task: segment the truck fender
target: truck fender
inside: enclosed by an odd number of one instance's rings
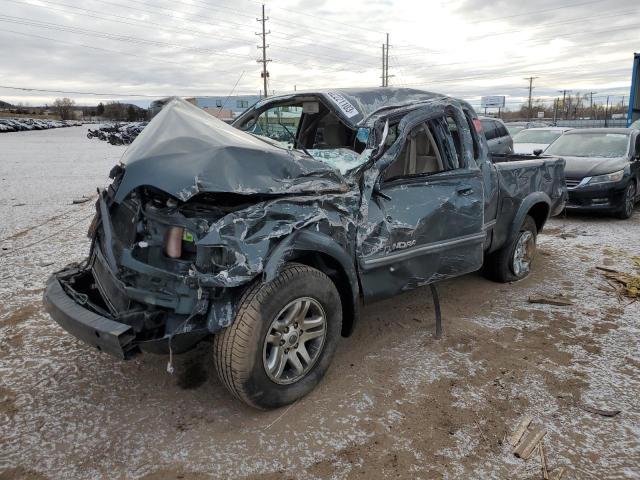
[[[546,215],[533,216],[539,232],[549,216],[549,215],[552,202],[549,196],[543,192],[533,192],[528,195],[521,203],[508,230],[507,237],[507,241],[513,238],[517,235],[525,217],[529,214],[534,206],[542,204],[546,205]]]
[[[323,264],[322,259],[329,259],[332,264],[333,270],[340,270],[336,272],[325,269],[324,273],[328,274],[336,284],[339,293],[341,297],[343,310],[343,323],[342,332],[343,336],[350,336],[360,312],[360,287],[354,261],[351,255],[329,235],[311,230],[299,230],[285,239],[273,250],[268,259],[263,270],[263,282],[272,281],[278,275],[285,264],[290,261],[311,262],[310,266],[323,270],[322,266],[312,262],[318,260]]]

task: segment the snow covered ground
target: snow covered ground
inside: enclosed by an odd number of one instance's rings
[[[58,479],[133,478],[157,479],[278,478],[471,478],[520,479],[541,478],[536,458],[525,463],[512,455],[505,441],[523,415],[533,415],[535,423],[546,427],[545,446],[553,475],[565,467],[564,479],[640,478],[640,303],[617,297],[595,267],[601,265],[638,274],[631,257],[640,254],[640,211],[630,221],[580,216],[552,220],[539,240],[539,253],[531,277],[512,285],[494,284],[474,274],[441,285],[445,335],[441,341],[433,340],[433,312],[429,290],[422,289],[367,307],[353,337],[343,339],[327,376],[313,393],[289,407],[273,412],[256,412],[232,400],[215,376],[209,342],[178,358],[176,375],[166,374],[166,358],[146,354],[128,362],[120,362],[83,345],[57,326],[41,308],[42,289],[48,274],[70,262],[82,259],[88,250],[86,231],[94,203],[72,204],[73,199],[93,194],[125,149],[85,138],[85,127],[3,134],[0,141],[0,478]],[[575,303],[568,307],[528,304],[528,296],[561,293]],[[585,411],[585,406],[622,412],[611,419]]]

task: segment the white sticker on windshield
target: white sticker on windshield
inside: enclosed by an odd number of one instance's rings
[[[607,132],[606,137],[621,138],[626,138],[627,136],[626,134],[614,133],[608,133]]]
[[[351,118],[359,114],[358,110],[346,99],[340,93],[334,92],[328,92],[327,94],[344,114],[347,118]]]

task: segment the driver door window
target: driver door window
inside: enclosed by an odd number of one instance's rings
[[[433,174],[457,168],[459,163],[457,158],[450,158],[451,148],[441,149],[434,133],[439,125],[433,121],[420,124],[411,131],[407,137],[402,151],[384,173],[383,180],[388,181],[399,178]]]

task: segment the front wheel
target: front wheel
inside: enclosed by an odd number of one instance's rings
[[[492,280],[504,283],[515,281],[525,278],[530,272],[533,259],[536,251],[537,227],[534,219],[530,216],[526,216],[518,232],[499,250],[490,254],[485,258],[484,271],[485,275]]]
[[[247,289],[240,300],[233,324],[216,336],[214,342],[214,360],[219,377],[233,395],[251,406],[264,409],[275,408],[291,403],[307,394],[319,383],[329,366],[341,333],[342,313],[340,297],[333,282],[321,271],[304,265],[292,263],[287,265],[273,281],[268,283],[258,283]]]
[[[618,213],[618,217],[623,219],[627,219],[631,217],[635,206],[636,194],[636,187],[634,182],[630,181],[625,190],[623,198],[623,204],[620,209]]]

